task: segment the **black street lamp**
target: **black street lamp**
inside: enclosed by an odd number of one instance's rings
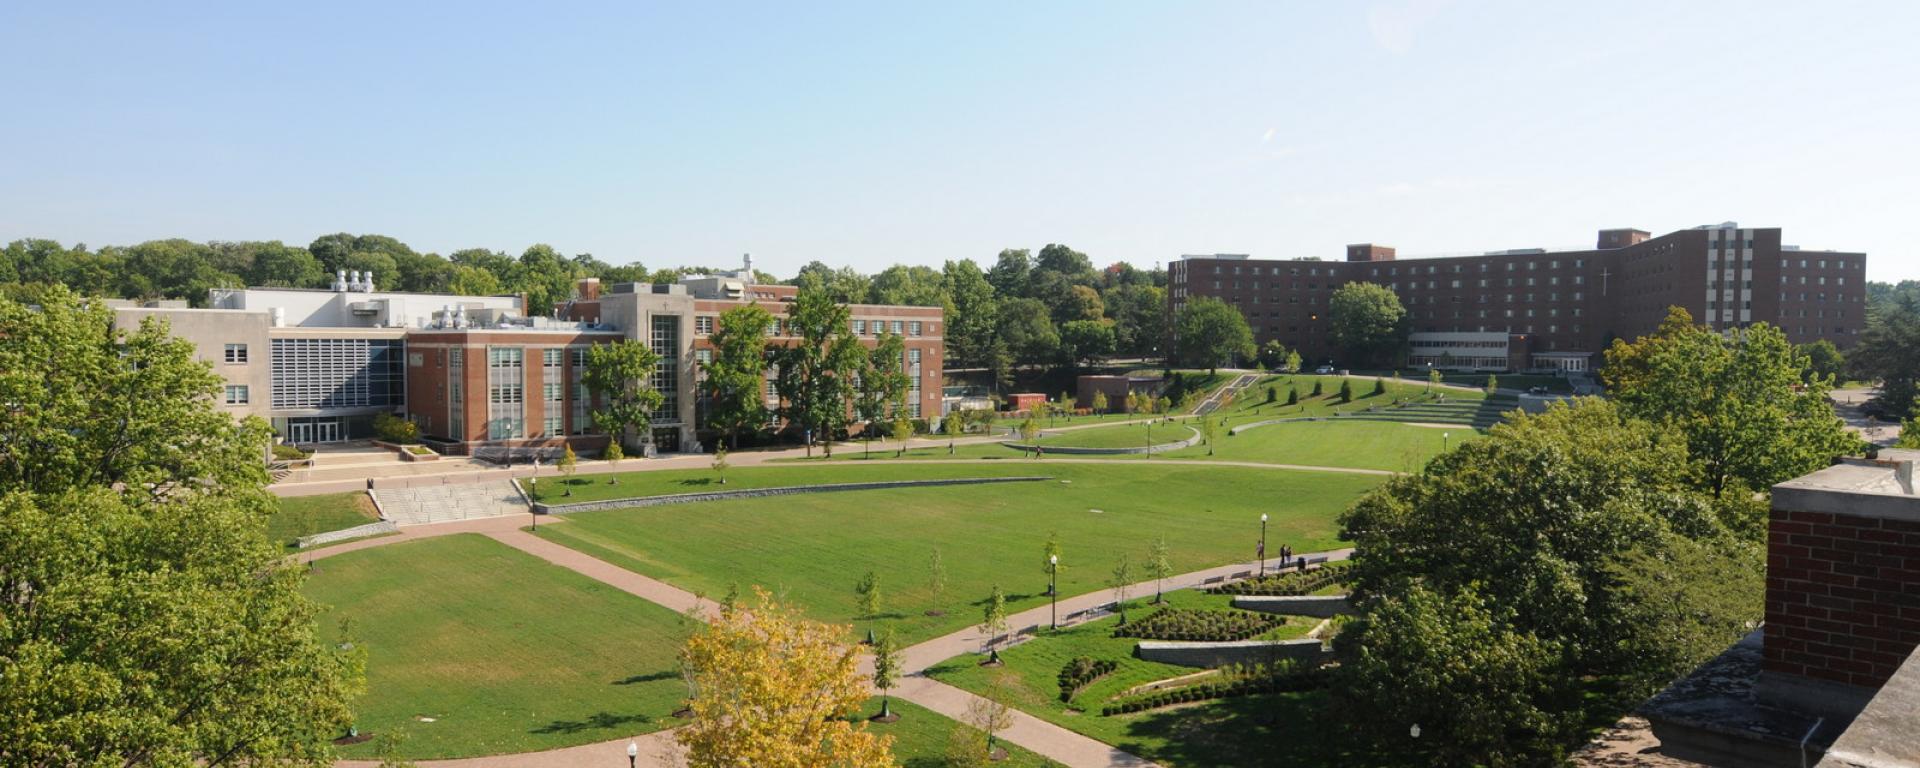
[[[1261,525],[1261,533],[1259,547],[1259,573],[1263,578],[1265,570],[1265,560],[1268,514],[1263,512],[1260,517]]]
[[[1050,583],[1049,587],[1050,599],[1050,628],[1057,630],[1057,571],[1058,555],[1049,555],[1049,571]]]
[[[529,510],[530,518],[532,522],[531,529],[537,532],[537,477],[529,477]]]

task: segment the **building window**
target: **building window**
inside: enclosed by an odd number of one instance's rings
[[[893,320],[890,324],[890,332],[895,335],[903,335],[904,323],[900,320]]]
[[[488,347],[488,439],[495,440],[524,438],[526,434],[524,419],[524,349],[517,347]]]
[[[543,381],[543,437],[556,437],[564,434],[564,417],[563,384],[557,381]]]
[[[714,317],[710,315],[700,315],[695,317],[695,331],[697,336],[707,336],[714,332]]]
[[[248,362],[248,348],[246,344],[226,344],[224,348],[224,362],[230,364],[244,364]]]
[[[562,364],[563,350],[559,348],[542,349],[542,357],[543,367],[552,371],[549,376],[557,376],[557,372]]]
[[[246,405],[250,403],[249,385],[226,385],[225,390],[225,404],[230,406],[237,405]]]
[[[271,340],[272,407],[277,409],[405,406],[405,344],[399,339],[292,338]]]
[[[449,437],[457,441],[465,441],[468,437],[465,430],[463,384],[460,374],[450,374],[448,383],[449,403]],[[456,349],[452,351],[458,353],[462,350]]]
[[[586,367],[587,353],[587,348],[583,347],[569,348],[570,364],[577,376]]]
[[[570,433],[576,435],[586,434],[592,423],[589,416],[590,395],[585,385],[576,381],[572,386],[573,401],[572,406],[572,415],[573,421]]]
[[[678,363],[679,359],[679,336],[680,318],[674,315],[654,315],[652,319],[651,338],[651,349],[660,359],[652,379],[652,386],[663,395],[660,407],[654,411],[652,418],[657,423],[676,424],[680,422],[678,403],[679,387]]]
[[[908,332],[910,336],[918,337],[922,335],[923,331],[923,325],[921,321],[912,321],[908,323]]]
[[[464,349],[456,347],[449,350],[448,357],[448,366],[453,369],[460,369],[464,367]]]

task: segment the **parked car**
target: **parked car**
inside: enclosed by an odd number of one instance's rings
[[[1532,386],[1527,391],[1529,395],[1544,395],[1548,393],[1548,389],[1543,386]]]
[[[1332,374],[1334,370],[1331,366],[1327,366],[1323,365],[1315,369],[1315,374],[1323,375]]]

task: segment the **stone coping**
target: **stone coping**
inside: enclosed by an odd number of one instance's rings
[[[702,492],[649,496],[563,504],[535,503],[534,508],[538,514],[568,514],[576,512],[750,498],[759,498],[801,494],[902,488],[1048,481],[1052,476],[1016,476],[1012,477],[962,478],[859,482]]]
[[[1193,435],[1185,440],[1148,446],[1109,448],[1073,446],[1038,446],[1047,453],[1055,453],[1063,455],[1131,455],[1164,453],[1192,447],[1203,439],[1197,427],[1185,426]],[[1029,453],[1034,452],[1035,446],[1031,444],[1022,444],[1009,441],[1002,444]]]

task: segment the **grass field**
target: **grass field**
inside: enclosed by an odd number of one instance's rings
[[[1230,436],[1225,428],[1219,428],[1211,457],[1205,444],[1161,455],[1154,459],[1193,460],[1216,459],[1375,469],[1404,472],[1417,471],[1444,447],[1453,448],[1482,436],[1477,430],[1464,426],[1446,429],[1389,422],[1352,420],[1269,424]]]
[[[372,522],[377,518],[372,502],[364,492],[355,492],[286,498],[279,498],[279,510],[267,520],[267,534],[272,541],[289,546],[299,537],[348,528]]]
[[[368,693],[356,704],[362,733],[407,732],[402,754],[416,759],[534,751],[617,738],[673,726],[671,714],[685,694],[675,663],[680,618],[676,613],[475,534],[462,534],[353,552],[319,561],[306,589],[311,598],[333,607],[319,622],[323,637],[336,638],[340,619],[351,619],[355,638],[368,650]],[[368,756],[372,744],[346,748],[349,756]]]
[[[754,489],[758,488],[872,481],[974,477],[1023,473],[1008,471],[982,471],[978,468],[960,465],[836,467],[808,467],[786,462],[778,462],[770,465],[734,468],[727,471],[724,485],[712,469],[646,471],[580,476],[567,480],[557,475],[542,475],[536,484],[535,500],[554,503],[570,503],[673,494]],[[874,458],[891,458],[894,451],[874,451]],[[572,496],[564,495],[570,488]]]
[[[1102,716],[1099,708],[1108,700],[1137,685],[1194,673],[1201,670],[1135,659],[1132,654],[1136,639],[1111,637],[1117,616],[1042,635],[1002,651],[1002,669],[980,667],[980,656],[968,653],[933,666],[930,677],[982,695],[999,686],[1013,706],[1050,722],[1170,766],[1271,766],[1313,764],[1295,743],[1314,738],[1309,724],[1317,694],[1295,694],[1236,698],[1128,715]],[[1060,702],[1057,675],[1067,662],[1081,655],[1118,662],[1116,671],[1081,690],[1071,702]],[[1184,590],[1167,594],[1168,602],[1174,607],[1217,608],[1228,606],[1231,598]],[[1274,638],[1301,636],[1318,621],[1292,616]],[[1291,714],[1276,730],[1274,714]],[[1135,619],[1152,610],[1130,612]]]
[[[868,729],[873,733],[894,736],[893,753],[896,762],[905,768],[946,768],[950,764],[945,758],[951,732],[959,723],[942,715],[894,697],[889,709],[901,719],[891,723],[868,723]],[[997,743],[1008,750],[1008,758],[994,765],[1013,768],[1048,768],[1059,764],[1001,740]],[[875,697],[859,715],[864,718],[878,714],[881,701]]]
[[[1289,544],[1304,552],[1337,547],[1335,516],[1381,477],[1210,466],[1188,463],[1051,464],[1041,461],[958,465],[972,473],[1041,473],[1057,478],[1050,482],[849,492],[580,513],[560,525],[541,525],[539,535],[685,589],[718,597],[731,586],[765,585],[807,609],[815,619],[854,623],[858,631],[877,624],[891,624],[911,643],[979,622],[980,602],[997,582],[1008,594],[1009,612],[1046,604],[1042,547],[1050,532],[1058,531],[1063,549],[1062,594],[1096,591],[1121,554],[1141,563],[1154,537],[1166,537],[1177,573],[1253,558],[1260,513],[1272,514],[1269,545]],[[870,569],[881,578],[885,600],[878,620],[855,616],[854,583]],[[935,549],[941,550],[947,576],[945,616],[929,616],[928,560]],[[829,482],[837,475],[858,477],[880,467],[853,466],[809,469],[816,482]]]
[[[1182,419],[1178,424],[1170,425],[1165,423],[1147,424],[1126,424],[1071,431],[1041,437],[1038,442],[1043,448],[1061,446],[1100,448],[1140,448],[1152,443],[1157,444],[1176,442],[1191,437],[1194,433],[1187,428],[1186,420]]]

